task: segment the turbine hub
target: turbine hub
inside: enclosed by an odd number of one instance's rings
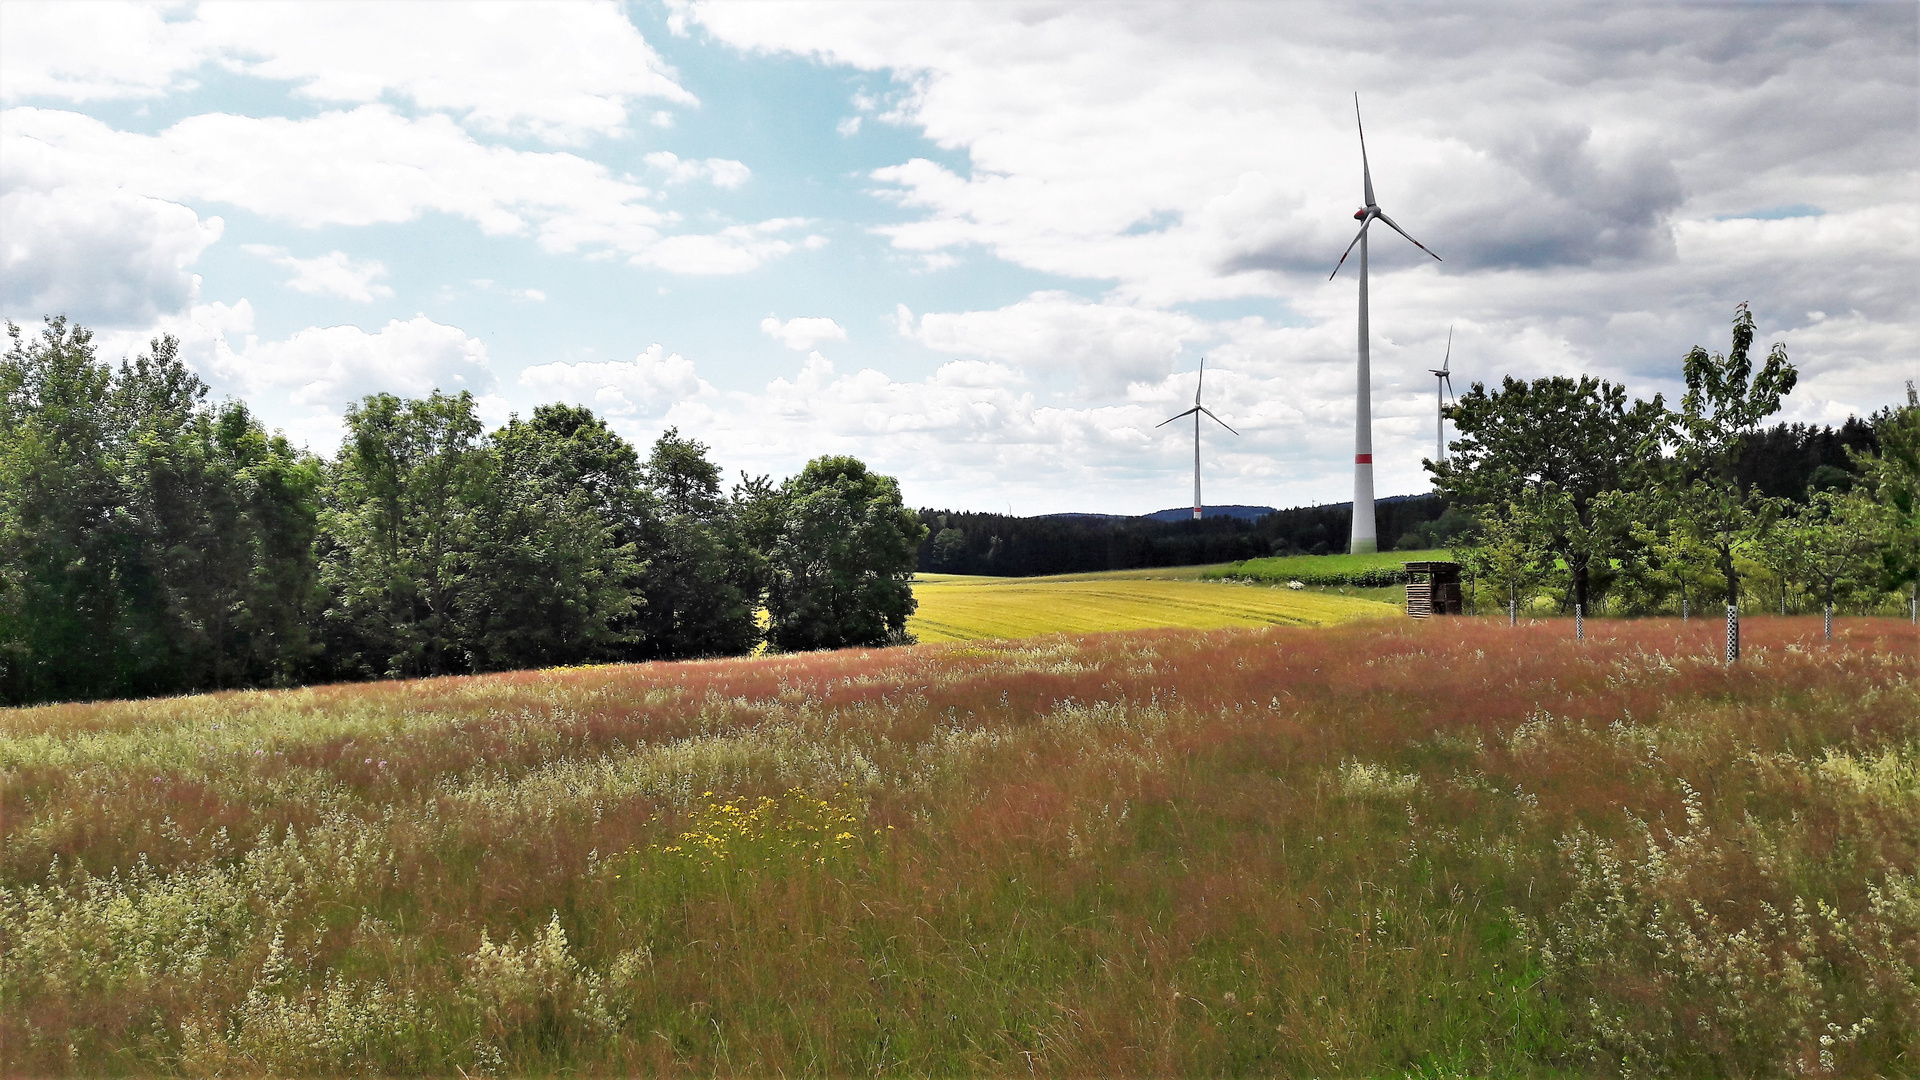
[[[1353,216],[1355,220],[1360,220],[1364,221],[1368,215],[1368,209],[1364,207],[1363,208],[1356,210]]]

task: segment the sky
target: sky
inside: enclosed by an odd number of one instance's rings
[[[1202,441],[1207,503],[1291,506],[1351,498],[1357,295],[1351,265],[1329,281],[1362,201],[1354,94],[1359,94],[1379,205],[1443,262],[1378,229],[1371,236],[1373,456],[1380,495],[1420,493],[1434,448],[1435,380],[1450,335],[1455,383],[1589,373],[1673,402],[1688,349],[1726,350],[1735,304],[1750,302],[1765,342],[1784,341],[1801,377],[1780,419],[1831,424],[1899,401],[1920,370],[1920,4],[1764,4],[478,3],[40,3],[0,2],[0,314],[32,333],[49,313],[92,327],[103,358],[117,360],[170,333],[217,398],[234,397],[317,454],[338,449],[345,409],[365,395],[471,391],[490,425],[554,400],[589,406],[643,449],[669,427],[706,442],[724,470],[784,477],[820,454],[852,454],[899,480],[909,505],[1006,512],[1147,512],[1189,503],[1193,429],[1158,422],[1190,406],[1204,356],[1207,405],[1240,434],[1210,428]]]

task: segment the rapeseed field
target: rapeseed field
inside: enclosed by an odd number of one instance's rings
[[[1312,626],[1400,614],[1401,608],[1373,599],[1322,592],[1198,580],[1203,567],[1172,570],[1013,578],[926,574],[916,575],[914,593],[919,606],[907,626],[919,641],[958,641],[1159,628],[1211,629],[1273,625]]]
[[[1846,619],[1828,647],[1817,619],[1750,619],[1740,665],[1722,665],[1715,623],[1593,622],[1580,643],[1557,625],[1373,619],[1323,627],[1153,631],[436,679],[0,712],[0,1070],[9,1075],[467,1074],[1610,1076],[1913,1075],[1920,1056],[1920,645],[1905,621]]]

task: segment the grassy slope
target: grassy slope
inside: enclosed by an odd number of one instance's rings
[[[1376,568],[1399,569],[1405,562],[1447,560],[1452,557],[1447,549],[1424,549],[1418,551],[1388,552],[1360,555],[1341,554],[1320,556],[1300,555],[1256,559],[1204,568],[1206,572],[1215,576],[1233,575],[1260,580],[1282,582],[1302,575],[1351,573]]]
[[[1717,665],[1718,627],[1704,621],[1592,622],[1584,644],[1557,627],[1456,619],[1201,632],[1171,631],[317,688],[0,712],[0,1073],[810,1073],[1419,1075],[1772,1075],[1830,1064],[1839,1075],[1910,1074],[1920,1047],[1920,693],[1913,632],[1903,621],[1844,620],[1836,647],[1821,646],[1817,619],[1749,619],[1744,663]]]
[[[1156,628],[1214,629],[1233,626],[1318,625],[1395,614],[1395,609],[1375,601],[1330,594],[1196,581],[1208,567],[1175,568],[1026,578],[1001,578],[954,575],[917,575],[914,592],[919,606],[908,627],[923,642],[1027,637],[1053,632],[1080,633]]]

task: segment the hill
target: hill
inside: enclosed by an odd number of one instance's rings
[[[1226,517],[1253,521],[1275,512],[1275,508],[1266,506],[1222,505],[1218,506],[1203,506],[1203,518]],[[1154,512],[1142,516],[1150,520],[1165,521],[1192,521],[1192,507],[1177,507]]]
[[[1178,631],[502,674],[0,712],[0,1070],[9,1075],[201,1073],[1312,1075],[1890,1075],[1908,1070],[1920,1032],[1920,727],[1912,628],[1895,620],[1844,620],[1835,646],[1821,646],[1818,620],[1751,618],[1743,664],[1722,666],[1712,622],[1592,622],[1582,644],[1556,624],[1383,620],[1316,628]]]
[[[1400,614],[1398,606],[1350,596],[1198,580],[1203,572],[1224,567],[1181,568],[1025,578],[1004,578],[952,575],[916,575],[914,593],[919,605],[907,627],[921,642],[1030,637],[1049,633],[1083,633],[1168,627],[1214,629],[1233,626],[1316,625]]]

